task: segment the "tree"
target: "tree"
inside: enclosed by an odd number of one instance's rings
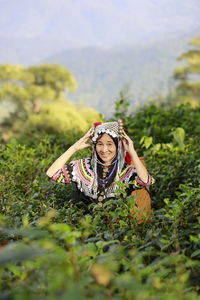
[[[69,91],[74,92],[77,87],[76,81],[72,74],[68,70],[61,66],[53,64],[42,64],[42,65],[25,68],[20,65],[0,65],[0,101],[8,103],[14,107],[14,109],[1,123],[3,132],[10,132],[19,131],[21,126],[31,115],[40,113],[43,104],[50,103],[56,100],[57,101],[65,98],[65,93]]]
[[[128,99],[130,97],[129,93],[130,92],[126,89],[120,91],[119,96],[116,100],[115,103],[115,111],[114,115],[115,119],[120,119],[124,120],[128,117],[129,111],[130,103]]]
[[[197,37],[188,44],[192,46],[192,49],[189,50],[181,55],[178,59],[180,61],[186,61],[186,65],[175,70],[174,77],[176,81],[177,79],[178,84],[176,89],[179,99],[185,102],[189,102],[195,105],[195,104],[199,104],[200,96],[200,41],[200,37]]]
[[[34,75],[34,85],[39,86],[45,86],[51,88],[55,93],[55,99],[59,99],[62,94],[65,91],[75,92],[77,87],[75,78],[72,75],[68,70],[63,67],[59,65],[53,64],[42,64],[42,65],[30,67],[28,70],[30,73]]]
[[[32,114],[27,122],[28,128],[33,128],[41,133],[64,133],[69,131],[73,131],[73,133],[83,132],[83,133],[87,131],[92,125],[96,120],[103,121],[99,113],[93,109],[89,108],[79,108],[71,102],[66,100],[57,100],[59,101],[44,104],[39,114]]]

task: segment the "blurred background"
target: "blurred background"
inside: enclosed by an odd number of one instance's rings
[[[174,71],[182,62],[177,62],[177,58],[188,51],[188,43],[199,36],[200,28],[200,4],[199,0],[184,1],[180,0],[112,0],[108,1],[88,0],[32,0],[10,1],[0,0],[0,78],[1,82],[0,97],[0,121],[9,136],[10,121],[22,119],[30,121],[28,126],[41,123],[40,116],[48,122],[48,115],[54,116],[55,112],[62,111],[59,117],[55,117],[55,124],[59,123],[61,115],[71,110],[72,119],[81,112],[80,118],[87,121],[83,129],[97,117],[97,111],[107,118],[113,116],[115,102],[123,96],[134,107],[145,104],[149,99],[156,99],[161,100],[174,90],[175,84]],[[21,124],[15,124],[15,132],[21,128]],[[64,108],[61,100],[66,101]]]
[[[200,256],[200,186],[199,182],[200,158],[200,104],[200,0],[5,0],[0,0],[0,293],[0,299],[7,300],[97,299],[176,300],[199,300]],[[55,184],[46,177],[46,169],[91,127],[93,122],[122,119],[128,134],[134,142],[137,153],[145,158],[145,163],[155,180],[151,188],[151,196],[153,212],[151,221],[137,224],[137,216],[133,215],[134,199],[124,196],[125,187],[119,185],[119,198],[106,202],[102,209],[94,203],[90,204],[94,214],[84,214],[84,207],[72,185]],[[71,160],[91,156],[91,147],[75,152]]]

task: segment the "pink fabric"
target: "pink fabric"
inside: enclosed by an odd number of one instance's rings
[[[71,183],[70,179],[66,170],[64,166],[63,165],[62,170],[66,180],[66,183],[69,184]]]
[[[152,176],[148,174],[148,179],[147,183],[143,182],[139,176],[137,176],[136,180],[138,184],[142,186],[149,187],[152,183]]]

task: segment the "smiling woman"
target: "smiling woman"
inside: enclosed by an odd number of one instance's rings
[[[95,203],[101,206],[108,200],[116,197],[116,191],[118,187],[117,182],[128,184],[127,193],[129,195],[134,191],[143,187],[149,187],[152,182],[152,178],[148,173],[144,165],[139,158],[136,152],[132,141],[125,132],[121,120],[117,122],[112,122],[104,123],[96,122],[92,128],[79,140],[57,159],[47,171],[47,175],[54,181],[62,183],[75,183],[80,201],[88,207],[88,204]],[[85,158],[73,161],[67,164],[66,163],[75,152],[90,146],[94,147],[90,158]],[[127,159],[129,155],[129,160]]]

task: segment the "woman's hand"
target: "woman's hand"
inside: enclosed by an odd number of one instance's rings
[[[133,142],[130,138],[125,132],[123,129],[122,134],[122,141],[125,151],[129,152],[130,153],[135,150],[134,147]]]
[[[93,131],[93,128],[91,128],[88,132],[73,145],[62,154],[49,168],[46,173],[49,177],[52,177],[58,170],[64,166],[64,165],[71,157],[77,150],[83,149],[87,147],[91,146],[91,144],[86,142],[90,139],[91,139]]]
[[[81,138],[72,146],[76,152],[77,151],[83,149],[92,145],[91,143],[87,142],[88,140],[92,138],[93,128],[89,128],[91,129]]]

